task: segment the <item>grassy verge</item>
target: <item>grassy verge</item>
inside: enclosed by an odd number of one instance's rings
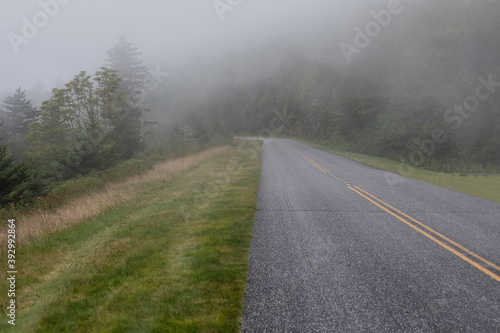
[[[302,139],[295,139],[318,148],[324,150],[340,155],[369,166],[399,174],[409,178],[427,182],[441,187],[465,193],[500,203],[500,175],[496,174],[492,175],[470,175],[464,176],[457,173],[449,173],[437,172],[407,165],[385,158],[349,152],[324,144]]]
[[[248,268],[248,260],[260,173],[259,148],[257,142],[243,150],[230,147],[170,181],[145,179],[141,182],[142,192],[125,204],[110,208],[93,218],[33,242],[18,252],[17,311],[16,331],[25,332],[238,332]],[[11,328],[4,313],[0,329],[6,331]],[[2,305],[6,304],[6,283],[2,282]]]
[[[39,209],[24,215],[16,216],[18,233],[22,237],[17,240],[18,244],[24,245],[47,234],[67,228],[86,219],[97,215],[107,208],[115,206],[133,198],[146,189],[141,188],[141,184],[147,181],[155,181],[160,182],[167,181],[175,177],[185,170],[204,161],[214,155],[227,148],[217,147],[188,156],[158,163],[148,169],[137,172],[134,176],[120,182],[107,182],[92,192],[87,190],[86,195],[82,193],[78,196],[68,196],[72,199],[50,210]],[[5,231],[0,231],[0,239],[6,239]]]

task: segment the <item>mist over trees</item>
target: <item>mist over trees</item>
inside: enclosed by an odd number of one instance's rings
[[[26,92],[19,87],[12,96],[6,97],[3,101],[3,120],[6,128],[5,133],[9,135],[24,135],[29,131],[28,124],[36,119],[36,108],[32,104],[32,102],[26,99]]]
[[[58,83],[51,93],[39,81],[27,92],[20,87],[16,91],[2,94],[0,138],[3,177],[9,203],[21,192],[17,186],[27,186],[26,198],[45,193],[59,182],[113,166],[127,159],[155,154],[166,155],[194,150],[205,145],[221,143],[235,135],[288,136],[323,141],[342,149],[390,158],[399,162],[447,172],[499,172],[500,156],[500,3],[494,0],[444,0],[437,3],[429,1],[405,2],[397,14],[384,19],[387,2],[369,0],[370,6],[360,4],[351,20],[338,24],[339,17],[319,22],[317,30],[308,35],[277,39],[248,46],[242,45],[224,56],[200,55],[198,61],[176,68],[169,68],[168,59],[152,69],[144,64],[141,51],[123,35],[109,48],[105,66],[93,74],[82,71],[66,83]],[[347,57],[341,46],[347,44],[358,48]],[[169,69],[168,77],[158,80],[156,71]],[[377,23],[380,28],[377,34],[366,31]]]
[[[345,40],[353,44],[353,34],[312,36],[318,44],[333,45],[337,48],[301,51],[292,47],[288,49],[282,48],[279,42],[264,51],[259,50],[242,55],[237,52],[220,63],[212,64],[212,71],[197,67],[169,87],[155,91],[157,103],[152,109],[160,110],[169,117],[196,128],[195,120],[206,125],[201,133],[206,137],[218,133],[230,136],[234,134],[292,135],[330,142],[345,149],[386,157],[405,163],[446,171],[498,170],[500,159],[500,70],[498,61],[500,53],[500,3],[491,0],[478,2],[469,0],[455,1],[447,0],[438,4],[427,2],[406,4],[405,9],[396,17],[358,54],[353,54],[350,64],[344,59],[338,47]],[[352,26],[361,28],[375,18],[371,15],[361,17]],[[243,57],[256,59],[263,67],[237,61]],[[269,71],[262,71],[271,59],[280,64]],[[249,67],[262,75],[260,79],[248,74]],[[168,97],[160,98],[161,93]]]
[[[52,157],[44,160],[52,165],[46,168],[49,173],[54,166],[54,161],[58,164],[56,176],[67,178],[73,177],[79,174],[85,174],[94,169],[98,170],[111,166],[116,161],[133,156],[137,138],[133,136],[125,136],[127,127],[122,124],[128,120],[128,106],[125,101],[125,95],[117,92],[121,79],[114,70],[104,67],[93,76],[82,72],[66,85],[66,89],[54,89],[51,98],[43,103],[39,113],[39,120],[31,124],[31,131],[28,138],[35,148],[36,154]]]
[[[14,94],[3,99],[1,118],[5,126],[0,133],[9,139],[6,146],[0,146],[1,167],[2,203],[28,202],[58,182],[114,166],[119,162],[133,157],[143,150],[143,113],[145,109],[139,102],[150,74],[137,56],[141,54],[128,42],[124,36],[120,36],[119,43],[110,50],[109,67],[103,67],[92,76],[82,71],[62,88],[54,88],[49,99],[44,100],[38,110],[26,96],[26,92],[19,87]],[[26,200],[20,201],[19,193],[26,192],[19,189],[27,186],[34,191]],[[22,162],[16,164],[13,157],[7,150],[7,146],[16,153]],[[31,176],[35,179],[42,178],[46,183],[32,181]],[[41,94],[42,88],[38,85],[37,89]]]

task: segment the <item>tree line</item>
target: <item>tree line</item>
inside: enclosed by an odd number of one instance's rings
[[[110,63],[92,75],[82,72],[62,88],[53,90],[49,99],[36,109],[21,89],[3,99],[0,151],[0,183],[4,200],[1,204],[30,200],[60,181],[109,167],[142,151],[148,154],[165,154],[181,147],[192,147],[242,134],[261,135],[285,135],[323,141],[347,150],[391,158],[399,162],[447,172],[500,172],[500,25],[500,2],[493,0],[443,0],[439,4],[429,1],[413,2],[379,35],[347,64],[339,47],[307,53],[279,43],[250,53],[246,49],[215,64],[209,58],[173,74],[176,78],[157,83],[145,102],[143,97],[152,76],[139,58],[140,52],[123,38],[109,51]],[[331,30],[314,37],[325,44],[337,46],[353,36],[331,36]],[[6,142],[14,156],[7,152]],[[366,20],[374,19],[367,13]]]
[[[338,46],[330,53],[317,53],[312,57],[289,49],[268,50],[264,55],[252,54],[263,66],[273,58],[279,57],[279,66],[259,79],[248,80],[247,65],[228,60],[223,70],[206,73],[198,71],[192,77],[186,76],[186,82],[170,89],[176,91],[168,99],[159,101],[163,110],[182,109],[185,115],[180,121],[191,126],[201,138],[220,133],[231,135],[242,133],[251,134],[300,136],[323,141],[347,150],[390,158],[400,162],[447,172],[500,172],[500,24],[500,2],[492,0],[477,1],[469,0],[443,0],[438,4],[427,1],[406,4],[405,11],[393,19],[389,26],[347,64]],[[337,46],[352,36],[339,36],[331,44]],[[325,31],[324,40],[333,38]],[[368,11],[365,20],[373,20]]]
[[[119,41],[109,50],[109,64],[92,75],[82,71],[62,88],[54,88],[49,99],[44,101],[38,109],[26,96],[26,92],[19,88],[11,95],[3,98],[0,118],[0,134],[6,144],[0,143],[0,208],[13,203],[20,205],[32,202],[39,196],[45,194],[58,182],[88,173],[94,170],[102,170],[134,156],[143,149],[144,107],[140,105],[139,97],[150,79],[150,73],[139,58],[140,52],[121,35]]]

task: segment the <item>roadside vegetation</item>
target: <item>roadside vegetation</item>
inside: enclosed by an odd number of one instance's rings
[[[17,266],[20,272],[17,300],[19,305],[16,329],[25,332],[112,332],[138,331],[159,332],[238,332],[247,277],[249,252],[260,174],[260,143],[254,142],[219,149],[189,166],[185,158],[171,162],[181,165],[178,172],[171,169],[167,162],[159,165],[144,176],[124,182],[124,186],[133,185],[137,190],[133,198],[121,204],[105,209],[102,213],[62,230],[37,239],[19,249]],[[5,295],[6,282],[2,282],[2,295]],[[0,324],[0,330],[7,329],[5,321]],[[175,174],[176,178],[168,178],[168,174]]]
[[[374,20],[369,11],[387,6],[387,1],[371,1],[373,5],[363,11],[358,18],[350,22],[347,29],[335,34],[327,28],[310,38],[315,47],[296,50],[285,47],[279,42],[251,55],[245,50],[230,56],[220,65],[220,72],[214,66],[202,73],[198,67],[181,77],[176,89],[161,87],[156,91],[169,98],[156,98],[156,109],[167,110],[169,115],[181,109],[189,126],[197,133],[224,133],[254,135],[283,135],[325,142],[348,151],[377,156],[443,173],[476,174],[500,174],[500,73],[498,57],[500,50],[500,2],[493,0],[443,0],[439,2],[423,0],[405,3],[403,12],[365,48],[351,55],[352,62],[348,64],[339,47],[343,41],[352,45],[356,35],[351,29],[358,26],[361,30]],[[255,78],[249,79],[249,67],[255,72]],[[248,64],[249,57],[254,60],[255,68]],[[270,59],[279,65],[272,68]]]
[[[117,172],[116,167],[105,174],[110,178],[91,176],[67,182],[52,195],[42,201],[38,204],[49,203],[52,207],[45,207],[28,211],[21,215],[15,215],[18,225],[17,229],[21,237],[17,240],[17,244],[26,245],[31,241],[53,232],[67,228],[84,220],[98,215],[106,209],[130,200],[146,189],[140,186],[145,182],[162,182],[171,180],[187,169],[194,166],[228,148],[216,147],[184,157],[160,162],[148,168],[138,169],[137,166],[144,166],[145,163],[130,161],[120,168],[121,174],[113,176],[113,171]],[[136,165],[126,170],[126,164]],[[0,237],[7,238],[2,229]],[[119,181],[111,181],[110,179],[118,177]],[[130,174],[127,179],[124,174]]]
[[[311,47],[288,47],[285,40],[259,47],[240,48],[219,61],[203,55],[198,62],[175,72],[175,81],[157,65],[156,70],[143,65],[140,51],[123,36],[109,49],[107,62],[95,73],[80,72],[67,82],[46,90],[41,81],[28,91],[20,87],[1,94],[0,109],[0,219],[17,219],[19,227],[19,321],[22,331],[59,332],[74,331],[237,331],[246,277],[248,253],[259,175],[258,142],[222,148],[235,135],[264,135],[296,138],[371,166],[500,203],[500,71],[497,58],[500,53],[500,1],[494,0],[409,1],[404,12],[369,45],[347,61],[337,45],[353,39],[353,27],[362,27],[373,19],[369,9],[351,22],[348,29],[335,35],[332,28],[311,36]],[[5,228],[0,230],[0,253],[6,253]],[[0,282],[4,298],[6,283]]]
[[[151,69],[143,65],[138,49],[126,40],[126,36],[120,36],[117,43],[108,52],[108,63],[93,75],[82,71],[61,88],[55,88],[49,93],[40,88],[36,95],[32,90],[28,94],[20,87],[10,95],[4,97],[0,103],[0,217],[11,217],[38,209],[47,210],[52,209],[90,191],[104,188],[111,181],[120,181],[141,170],[146,170],[159,161],[195,152],[227,142],[227,138],[220,135],[204,135],[203,138],[196,136],[191,127],[172,123],[170,129],[159,130],[152,121],[146,119],[150,110],[146,106],[146,100],[150,91],[156,86],[161,78],[151,76]],[[37,96],[37,106],[26,96]]]
[[[406,3],[404,12],[368,46],[350,55],[350,63],[338,46],[345,41],[351,44],[356,38],[351,28],[336,34],[328,29],[311,37],[311,47],[295,49],[282,41],[266,45],[265,49],[242,49],[218,60],[205,59],[177,71],[174,82],[143,65],[139,51],[122,36],[110,49],[105,67],[93,74],[82,72],[50,93],[40,88],[25,91],[19,88],[3,98],[0,108],[0,164],[0,201],[2,207],[34,205],[63,182],[111,168],[126,160],[157,154],[167,156],[180,147],[204,146],[215,140],[226,140],[234,135],[284,135],[318,141],[355,153],[372,155],[446,174],[500,174],[500,76],[498,64],[500,33],[498,22],[500,3],[495,0],[443,0],[438,4],[429,0]],[[374,20],[369,7],[350,23],[349,27],[365,27]],[[3,153],[1,145],[8,146],[10,153]],[[11,177],[17,169],[18,177]]]
[[[316,147],[348,158],[372,167],[392,172],[413,179],[423,181],[445,188],[466,193],[470,195],[479,197],[500,203],[500,174],[476,173],[449,173],[439,172],[398,162],[390,159],[369,155],[351,152],[335,147],[327,143],[316,142],[311,140],[298,139],[300,141]]]

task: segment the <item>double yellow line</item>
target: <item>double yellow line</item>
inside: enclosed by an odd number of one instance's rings
[[[380,199],[360,188],[356,186],[352,186],[343,180],[335,176],[331,171],[317,163],[307,156],[294,149],[287,145],[288,148],[296,153],[318,169],[345,184],[348,188],[407,225],[420,233],[452,253],[497,281],[500,282],[500,267],[471,251],[454,241],[438,232],[421,222],[404,213]]]
[[[331,172],[314,161],[305,155],[287,145],[288,148],[299,155],[311,164],[317,168],[321,171],[325,173],[331,174]]]

